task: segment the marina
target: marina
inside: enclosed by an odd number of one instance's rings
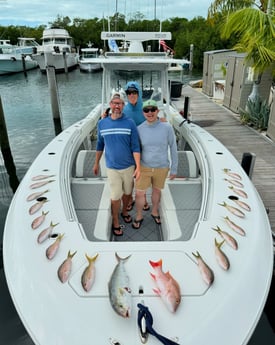
[[[237,117],[227,110],[195,90],[185,85],[184,86],[182,92],[183,97],[189,96],[191,101],[191,106],[190,110],[192,115],[192,121],[207,129],[211,134],[211,130],[215,136],[229,148],[236,157],[239,162],[244,152],[254,152],[257,156],[252,178],[263,200],[265,205],[269,210],[269,215],[272,229],[274,230],[274,210],[274,206],[272,198],[272,194],[274,186],[274,175],[268,173],[270,167],[274,168],[275,163],[271,161],[274,156],[274,144],[263,136],[258,134],[250,128],[241,125]],[[172,100],[178,109],[182,109],[183,98]],[[263,172],[264,166],[268,163],[267,169]],[[261,159],[258,167],[258,157],[261,157]],[[255,137],[259,142],[257,145]],[[239,141],[241,137],[243,140]]]

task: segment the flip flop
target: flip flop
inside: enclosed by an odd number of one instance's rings
[[[125,223],[131,223],[132,221],[132,217],[129,215],[123,215],[123,213],[121,213],[121,217],[122,217]]]
[[[143,210],[146,211],[150,210],[150,207],[148,203],[146,202],[143,207]]]
[[[133,223],[132,222],[132,227],[135,229],[139,229],[140,228],[143,221],[143,219],[137,220],[135,219]],[[136,224],[138,225],[135,225]]]
[[[155,216],[151,214],[151,216],[154,220],[157,225],[161,225],[160,216],[158,215],[159,216]]]
[[[118,227],[116,227],[112,226],[112,232],[114,236],[122,236],[123,234],[123,230],[121,229],[125,226],[121,225]]]
[[[127,211],[131,211],[132,210],[135,203],[135,201],[132,201],[129,205],[128,203],[126,210],[127,208]]]

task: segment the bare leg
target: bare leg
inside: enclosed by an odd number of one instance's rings
[[[143,220],[143,214],[142,212],[144,204],[145,191],[136,190],[136,198],[135,196],[136,204],[136,214],[135,219],[133,223],[133,227],[137,229],[139,229],[140,226]]]
[[[120,199],[118,200],[111,200],[111,205],[112,219],[113,226],[114,228],[118,228],[120,226],[119,221],[119,213],[121,206],[121,201]]]
[[[130,201],[132,197],[132,195],[129,195],[123,194],[122,199],[122,214],[124,218],[125,221],[125,217],[129,218],[129,222],[132,222],[131,221],[131,217],[128,213],[128,208]],[[127,222],[128,224],[128,221],[126,221]]]
[[[159,207],[161,196],[161,190],[156,188],[153,188],[152,191],[152,216],[159,216]]]

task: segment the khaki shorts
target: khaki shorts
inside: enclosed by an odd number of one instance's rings
[[[152,186],[153,188],[162,189],[164,188],[165,182],[168,175],[169,169],[170,168],[152,168],[141,166],[140,173],[141,171],[140,178],[136,181],[135,188],[138,190],[142,190],[142,191],[146,190],[150,187]]]
[[[133,176],[135,168],[134,166],[130,166],[129,168],[120,170],[107,168],[107,175],[110,187],[111,195],[111,199],[114,200],[120,200],[123,194],[130,195],[132,194],[133,184]]]

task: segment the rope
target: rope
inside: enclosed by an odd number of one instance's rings
[[[162,344],[167,345],[179,345],[179,344],[157,333],[153,328],[153,319],[152,315],[147,307],[142,304],[137,304],[137,305],[139,309],[138,314],[138,325],[140,329],[141,334],[144,334],[142,330],[142,319],[145,318],[146,324],[146,331],[150,334],[156,337]]]

